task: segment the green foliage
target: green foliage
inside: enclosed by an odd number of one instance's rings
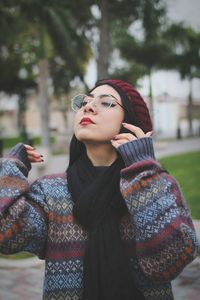
[[[115,69],[112,73],[112,78],[115,79],[119,79],[123,80],[127,82],[131,82],[134,86],[137,86],[138,77],[139,78],[143,77],[146,73],[146,69],[144,65],[140,64],[137,64],[137,63],[133,61],[129,63],[129,65],[123,68],[115,68]]]
[[[165,2],[161,0],[151,0],[149,1],[142,1],[141,18],[143,24],[144,32],[144,40],[146,44],[150,43],[150,45],[153,41],[157,43],[157,41],[160,37],[160,34],[162,30],[163,25],[167,24],[166,23],[166,12],[167,14]]]
[[[1,4],[0,7],[0,65],[1,70],[0,85],[0,91],[4,91],[10,94],[16,93],[22,95],[25,89],[35,87],[35,78],[29,63],[30,57],[28,59],[29,49],[24,52],[24,43],[21,42],[26,38],[24,35],[24,28],[26,27],[27,34],[31,28],[28,28],[23,16],[19,17],[19,11],[17,8],[13,7],[8,4]],[[25,70],[26,76],[20,76],[20,70]],[[35,63],[33,56],[32,59],[32,63]],[[28,44],[30,44],[30,38]]]
[[[139,17],[142,24],[140,31],[140,38],[138,39],[135,33],[129,31],[127,27],[121,26],[115,26],[114,31],[114,41],[115,45],[120,51],[122,58],[129,64],[134,63],[144,65],[146,68],[146,74],[151,74],[151,71],[157,69],[171,69],[178,70],[183,78],[187,77],[190,79],[195,77],[199,77],[200,71],[200,33],[191,28],[186,27],[183,23],[168,24],[166,17],[166,8],[162,0],[153,0],[151,1],[141,1]]]
[[[4,149],[9,149],[13,147],[18,143],[23,142],[25,142],[21,136],[15,136],[13,137],[4,137],[3,140],[3,145]],[[33,145],[40,145],[41,143],[41,138],[39,137],[34,137],[29,139],[31,140],[29,141],[32,141]],[[55,138],[53,137],[51,137],[51,144],[54,144],[55,142]]]
[[[165,36],[168,41],[170,47],[168,52],[163,62],[165,68],[178,70],[182,78],[188,79],[190,87],[189,89],[187,110],[188,124],[188,134],[193,136],[193,126],[192,121],[194,113],[193,106],[192,79],[196,77],[198,78],[200,74],[200,32],[196,32],[193,28],[183,26],[183,24],[173,24],[165,31]]]
[[[31,258],[35,256],[35,255],[32,254],[27,252],[18,252],[20,253],[12,254],[8,255],[0,254],[0,260],[1,258],[4,259],[17,259],[15,260],[22,259]]]
[[[140,41],[135,38],[134,36],[129,33],[123,31],[116,41],[116,44],[118,48],[119,48],[122,55],[126,60],[130,62],[135,61],[140,64],[142,64],[145,68],[146,66],[146,72],[149,73],[149,70],[160,66],[162,60],[165,56],[168,50],[168,47],[166,41],[160,37],[157,41],[153,40],[144,40]]]
[[[121,25],[126,27],[139,18],[139,15],[141,10],[141,6],[143,1],[139,0],[122,0],[124,1],[116,0],[112,0],[108,1],[108,7],[111,20],[120,20]]]
[[[70,81],[78,76],[82,81],[86,68],[86,64],[91,56],[90,46],[85,36],[84,31],[88,18],[91,16],[90,9],[87,5],[84,10],[80,11],[77,7],[80,3],[83,7],[83,2],[79,0],[75,5],[68,1],[38,1],[32,0],[26,1],[22,0],[4,1],[0,4],[0,66],[2,71],[2,75],[0,79],[0,90],[9,93],[25,94],[27,89],[36,87],[37,72],[35,72],[38,63],[40,59],[44,58],[49,60],[50,70],[50,74],[55,88],[55,92],[68,92]],[[65,69],[67,69],[67,76],[64,81],[60,80],[62,84],[61,90],[58,78],[65,76]],[[58,64],[58,68],[54,67]]]
[[[171,50],[169,51],[165,61],[166,66],[170,69],[176,69],[181,73],[182,78],[186,78],[190,79],[195,77],[199,77],[200,67],[200,33],[189,27],[185,27],[181,22],[177,24],[173,24],[167,29],[165,33],[165,37],[168,41]]]
[[[163,0],[152,0],[150,1],[141,1],[140,6],[139,15],[141,23],[140,34],[140,39],[136,36],[135,32],[130,31],[129,28],[121,26],[115,27],[114,32],[114,42],[115,46],[119,49],[122,57],[127,63],[129,67],[129,72],[130,76],[128,81],[132,82],[131,81],[131,72],[133,72],[135,77],[139,78],[144,76],[146,74],[150,75],[153,70],[160,67],[162,63],[162,61],[166,55],[169,47],[166,40],[163,38],[163,34],[164,26],[166,23],[166,10]]]
[[[200,200],[199,202],[200,196],[199,182],[200,174],[200,152],[192,152],[171,157],[167,157],[160,160],[162,165],[176,178],[180,185],[183,191],[184,196],[188,205],[190,207],[192,214],[193,219],[200,219]]]

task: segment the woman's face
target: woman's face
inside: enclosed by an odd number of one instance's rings
[[[90,142],[106,143],[110,142],[110,141],[115,135],[119,133],[121,126],[122,121],[123,123],[124,117],[124,109],[119,105],[115,102],[110,108],[103,110],[99,111],[95,104],[95,100],[92,100],[83,107],[76,112],[74,123],[74,131],[76,138],[80,141],[84,143]],[[120,96],[115,89],[108,85],[102,85],[95,88],[91,93],[92,99],[105,94],[111,95],[116,98],[118,103],[122,105]]]

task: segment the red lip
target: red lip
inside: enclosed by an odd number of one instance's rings
[[[82,125],[95,124],[90,118],[86,117],[85,117],[81,119],[80,124]]]

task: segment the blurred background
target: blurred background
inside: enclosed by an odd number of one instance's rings
[[[70,108],[71,96],[77,93],[83,93],[94,85],[96,80],[106,78],[118,78],[123,79],[135,85],[144,97],[148,104],[154,124],[154,131],[157,139],[180,138],[200,135],[200,21],[199,17],[200,5],[199,0],[146,0],[103,0],[99,1],[87,0],[68,1],[60,0],[1,0],[0,5],[0,155],[19,141],[31,144],[39,145],[49,153],[67,153],[68,145],[72,132],[72,126],[73,114]]]
[[[28,179],[32,180],[46,173],[66,171],[69,143],[72,134],[73,114],[70,107],[72,96],[78,93],[84,93],[93,86],[97,80],[107,78],[123,79],[134,85],[146,100],[153,120],[156,157],[160,160],[162,164],[179,182],[191,211],[198,237],[200,238],[200,192],[199,188],[200,168],[200,19],[200,0],[194,0],[61,0],[0,0],[0,157],[7,154],[10,148],[18,142],[28,143],[37,147],[45,159],[44,164],[35,164]],[[4,257],[0,254],[0,299],[16,300],[29,299],[41,299],[44,266],[34,260],[27,262],[28,253],[21,253]],[[200,284],[200,261],[198,257],[174,282],[175,300],[199,300]],[[21,259],[18,265],[13,260]],[[8,259],[12,260],[9,267]],[[24,257],[26,262],[21,263]]]

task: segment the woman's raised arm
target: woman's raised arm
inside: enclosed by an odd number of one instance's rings
[[[40,179],[30,186],[27,179],[28,173],[31,167],[31,162],[36,161],[41,161],[41,156],[30,146],[25,146],[20,143],[15,146],[8,155],[8,157],[0,159],[0,252],[7,254],[15,253],[21,251],[28,251],[36,254],[41,257],[43,257],[43,251],[46,239],[47,232],[46,213],[48,210],[42,188]]]

